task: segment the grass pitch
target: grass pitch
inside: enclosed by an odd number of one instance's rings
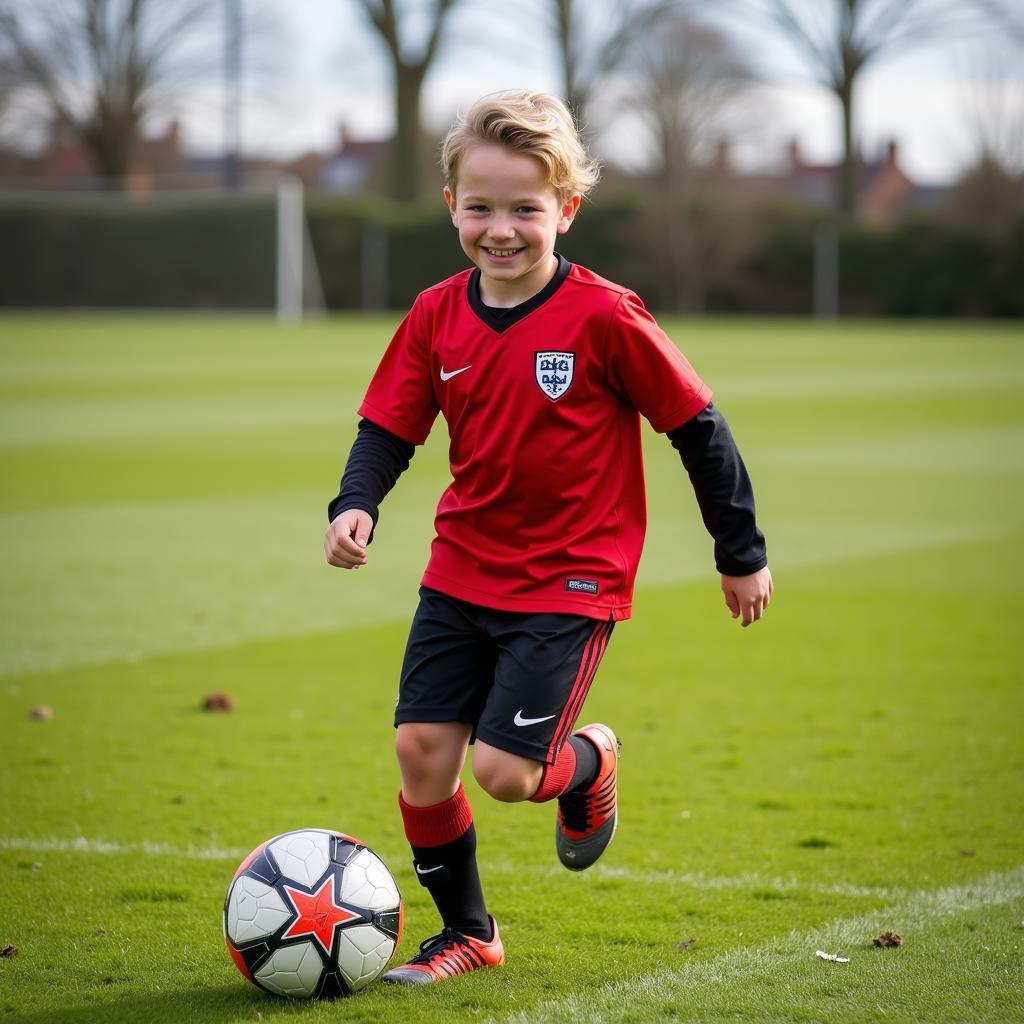
[[[337,1021],[1016,1021],[1024,1017],[1024,699],[1021,682],[1024,353],[1018,325],[752,322],[668,322],[729,418],[753,476],[778,591],[764,622],[743,631],[727,616],[688,482],[667,442],[646,437],[651,523],[633,620],[618,627],[583,718],[611,722],[623,740],[620,834],[599,866],[577,877],[559,868],[553,855],[553,807],[496,805],[466,779],[478,822],[482,875],[509,952],[507,967],[420,991],[375,987],[341,1004],[290,1004],[262,994],[239,977],[220,940],[223,892],[240,858],[265,837],[299,826],[334,827],[366,838],[393,868],[408,905],[403,957],[438,926],[427,896],[414,880],[397,810],[390,716],[408,619],[430,539],[433,505],[446,479],[443,423],[386,503],[368,568],[347,575],[324,565],[319,538],[355,424],[354,410],[395,318],[342,318],[286,332],[259,318],[5,317],[0,322],[0,751],[0,945],[18,949],[0,960],[0,1016],[21,1022]],[[208,691],[230,692],[238,710],[204,715],[198,705]],[[899,949],[875,949],[870,939],[890,927],[904,936]],[[816,959],[816,949],[849,957],[848,965]],[[37,705],[53,708],[51,721],[28,717]]]

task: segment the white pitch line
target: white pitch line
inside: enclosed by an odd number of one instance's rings
[[[971,911],[1024,899],[1024,866],[1006,872],[992,873],[969,884],[913,893],[886,908],[853,918],[836,920],[820,928],[804,932],[794,931],[761,947],[735,949],[713,959],[606,984],[592,993],[580,992],[501,1018],[502,1024],[561,1024],[565,1021],[613,1022],[629,1013],[634,1019],[646,1004],[660,1008],[675,997],[683,1003],[695,1002],[707,1009],[708,1000],[733,987],[806,962],[818,948],[846,951],[862,944],[871,932],[892,926],[895,921],[903,931],[920,930],[941,919],[958,916]],[[495,1018],[488,1018],[488,1024],[495,1024]]]
[[[909,889],[898,887],[879,887],[858,885],[850,883],[821,883],[802,880],[795,876],[766,875],[755,872],[746,872],[733,876],[716,876],[703,873],[667,870],[657,871],[645,871],[623,866],[599,864],[587,872],[583,879],[619,879],[631,883],[653,886],[677,885],[705,891],[743,889],[789,892],[802,892],[821,895],[894,900],[909,896]],[[522,873],[522,866],[505,861],[481,861],[481,870],[508,873]],[[565,870],[559,866],[551,865],[531,869],[532,873],[561,878],[567,877]]]
[[[74,852],[107,855],[128,854],[150,856],[169,856],[187,859],[204,860],[240,860],[248,854],[249,850],[211,846],[201,847],[193,846],[179,847],[164,843],[154,842],[123,843],[83,837],[66,839],[54,837],[36,838],[0,837],[0,849],[18,852]]]
[[[709,876],[699,872],[655,871],[638,871],[628,868],[609,865],[601,871],[601,875],[652,886],[674,884],[705,890],[752,888],[771,891],[795,892],[799,891],[823,895],[881,899],[896,899],[906,895],[907,890],[896,887],[876,887],[842,883],[829,884],[803,881],[794,876],[768,876],[753,872],[746,872],[736,876]]]
[[[589,880],[616,879],[646,886],[677,885],[704,891],[742,889],[809,893],[859,898],[896,899],[906,894],[906,890],[845,884],[828,884],[803,881],[794,876],[770,876],[748,871],[736,876],[711,876],[698,872],[656,871],[638,871],[627,867],[598,865],[584,877]],[[66,838],[52,837],[34,838],[0,837],[0,850],[19,852],[70,852],[112,855],[168,856],[185,859],[239,861],[250,852],[241,848],[191,845],[183,847],[165,843],[144,841],[129,843],[82,837]],[[483,873],[520,874],[523,866],[507,861],[483,861],[480,866]],[[551,865],[533,869],[539,875],[562,878],[567,877],[563,868]]]

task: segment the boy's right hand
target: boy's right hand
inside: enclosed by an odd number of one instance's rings
[[[349,569],[356,568],[367,563],[366,546],[373,527],[372,517],[362,509],[349,509],[336,516],[327,529],[324,540],[324,549],[328,563],[334,566]]]

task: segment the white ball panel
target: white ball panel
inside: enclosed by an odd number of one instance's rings
[[[324,832],[304,831],[283,836],[273,842],[268,847],[282,875],[295,882],[310,888],[321,877],[329,864],[330,852],[330,835]]]
[[[235,882],[229,895],[226,928],[228,937],[237,944],[272,935],[291,915],[277,891],[252,876],[242,875]]]
[[[312,942],[305,942],[300,944],[279,948],[255,973],[255,977],[269,990],[279,995],[295,998],[308,998],[313,996],[318,988],[323,968],[322,961]]]
[[[382,944],[387,944],[393,951],[394,941],[388,936],[373,925],[367,924],[349,928],[343,933],[361,953],[366,954],[379,950]]]
[[[342,879],[341,900],[352,905],[362,907],[374,912],[393,909],[399,905],[400,899],[396,884],[387,868],[379,858],[367,849],[362,849],[344,868]]]
[[[338,967],[352,991],[357,991],[371,982],[381,973],[393,954],[395,946],[395,942],[372,925],[361,925],[342,930],[338,953]]]

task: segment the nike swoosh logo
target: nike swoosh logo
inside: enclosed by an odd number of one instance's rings
[[[454,371],[446,372],[443,367],[440,370],[440,377],[443,382],[445,382],[458,375],[472,368],[472,364],[469,365]]]
[[[516,713],[514,720],[514,724],[521,727],[541,723],[555,717],[555,715],[551,715],[537,718],[524,718],[521,710]]]
[[[415,868],[416,872],[420,875],[428,874],[442,869],[445,865],[439,865],[428,868],[423,868],[416,863]]]

